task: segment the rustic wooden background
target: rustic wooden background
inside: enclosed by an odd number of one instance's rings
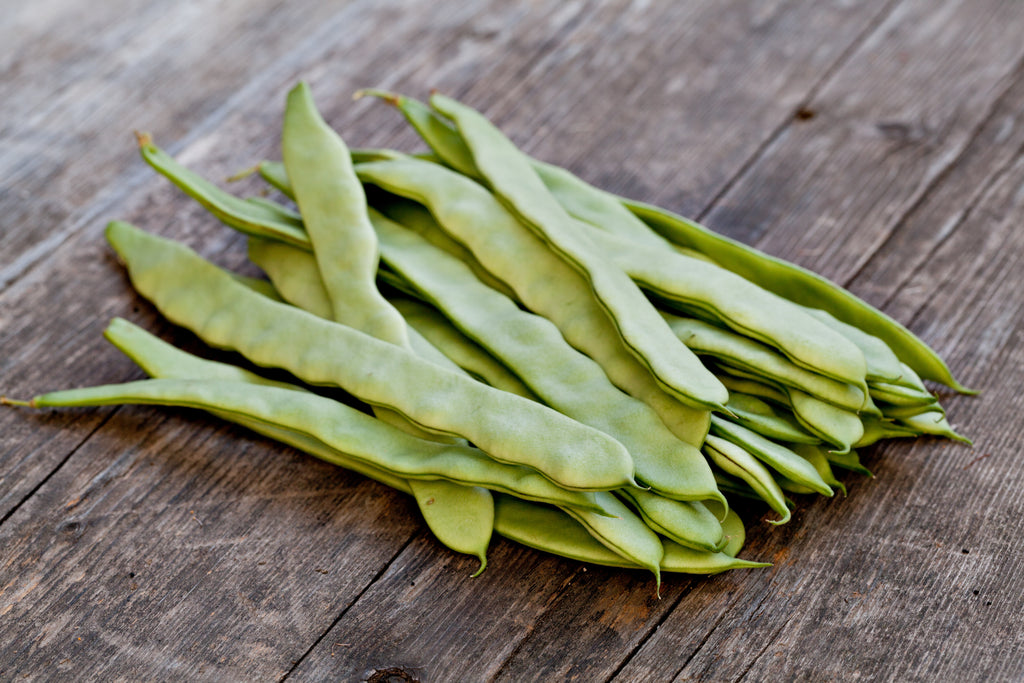
[[[19,397],[54,388],[135,379],[142,374],[99,336],[111,316],[124,316],[194,349],[195,339],[161,321],[133,292],[101,238],[106,220],[119,217],[181,239],[227,266],[243,263],[243,243],[143,166],[130,133],[140,127],[197,170],[217,179],[276,152],[284,94],[299,77],[309,80],[327,117],[351,144],[414,148],[415,138],[390,108],[349,97],[359,86],[391,87],[421,96],[436,87],[483,110],[527,150],[608,189],[680,210],[720,231],[824,273],[901,320],[940,351],[963,381],[984,391],[979,397],[948,397],[950,419],[976,442],[973,449],[935,440],[888,444],[862,454],[877,478],[847,477],[849,498],[803,499],[791,524],[772,529],[750,507],[748,557],[775,562],[770,570],[734,572],[712,578],[668,577],[658,600],[648,574],[580,565],[496,539],[485,575],[470,580],[476,562],[443,549],[426,534],[410,499],[192,411],[129,408],[41,413],[0,410],[0,680],[368,680],[485,680],[1021,680],[1024,676],[1024,468],[1020,455],[1024,344],[1024,4],[1016,0],[642,1],[364,0],[320,3],[108,0],[0,2],[0,392]]]

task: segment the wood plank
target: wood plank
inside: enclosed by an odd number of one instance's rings
[[[807,106],[814,118],[797,121],[785,130],[706,217],[708,226],[766,250],[793,260],[844,283],[868,261],[901,218],[961,154],[1024,55],[1024,44],[1017,40],[1022,18],[1016,3],[995,1],[976,3],[903,2]]]
[[[473,581],[464,578],[472,563],[445,551],[421,534],[408,502],[302,458],[284,463],[236,430],[195,426],[191,414],[136,410],[39,417],[13,434],[0,413],[0,452],[13,447],[16,461],[46,452],[46,466],[0,472],[11,517],[0,528],[0,541],[17,550],[0,574],[0,607],[17,616],[18,632],[0,629],[3,643],[38,642],[3,661],[4,676],[83,666],[94,677],[266,677],[290,671],[298,678],[364,676],[373,669],[399,666],[426,680],[460,676],[599,678],[614,675],[633,649],[642,648],[619,677],[773,677],[820,673],[821,651],[848,664],[834,675],[881,673],[906,646],[921,653],[898,665],[906,675],[961,675],[977,654],[982,672],[1009,680],[1022,672],[1017,655],[998,659],[995,645],[975,648],[971,631],[1010,629],[1020,606],[1019,586],[988,579],[987,570],[1019,576],[1019,557],[1006,539],[1019,527],[1020,511],[1009,502],[1020,472],[1005,467],[1012,437],[1012,375],[995,361],[1015,362],[1018,312],[1009,291],[1021,281],[1018,246],[1009,229],[1020,217],[1012,170],[910,279],[894,279],[878,292],[895,306],[916,311],[928,287],[950,291],[943,303],[924,309],[919,320],[946,320],[973,333],[949,341],[950,356],[990,385],[999,379],[998,404],[954,402],[969,430],[982,420],[990,433],[989,458],[928,443],[886,449],[871,458],[880,480],[856,483],[850,501],[820,501],[804,508],[785,530],[757,526],[749,554],[776,558],[776,569],[700,580],[669,579],[661,603],[649,596],[650,579],[639,573],[591,569],[498,542],[487,574]],[[361,5],[351,12],[369,27],[389,26],[370,51],[357,33],[296,47],[225,106],[181,126],[187,146],[165,131],[153,129],[202,171],[217,178],[273,151],[280,96],[297,73],[309,74],[331,121],[358,144],[411,144],[397,117],[371,115],[371,103],[348,104],[347,93],[364,84],[420,91],[433,84],[482,106],[534,152],[572,166],[607,187],[645,198],[670,197],[676,206],[705,206],[845,52],[837,31],[852,41],[885,14],[886,7],[766,5],[753,14],[738,2],[720,8],[551,5],[533,9],[479,6],[406,16],[393,4],[373,15]],[[82,383],[133,376],[129,365],[106,359],[97,335],[107,316],[133,307],[112,262],[102,260],[94,215],[111,210],[192,243],[228,263],[239,260],[238,244],[170,190],[145,179],[134,161],[138,193],[86,197],[66,215],[63,247],[32,271],[22,264],[0,302],[0,376],[21,394],[47,376]],[[957,64],[975,85],[943,84],[936,71],[915,88],[945,87],[952,98],[979,93],[980,112],[964,123],[944,105],[953,146],[896,156],[900,172],[923,162],[929,168],[907,197],[894,190],[886,229],[926,234],[924,219],[903,218],[907,208],[939,195],[944,178],[967,197],[978,197],[988,179],[954,175],[948,165],[995,128],[978,128],[1011,68],[1012,31],[979,22]],[[980,284],[972,299],[957,291],[954,264],[972,249],[993,215],[1000,226],[975,264]],[[901,10],[885,27],[882,54],[908,37],[950,33]],[[964,510],[963,490],[940,485],[955,474],[984,492],[976,507],[956,518],[947,509]],[[839,72],[824,92],[842,99],[845,88],[885,69],[873,63],[853,77]],[[337,523],[365,533],[345,556],[333,548]],[[658,122],[643,137],[598,135],[609,120],[630,131],[645,120]],[[717,133],[677,151],[697,130],[678,125],[693,113]],[[325,559],[356,570],[350,582],[331,573],[307,578]],[[124,588],[124,573],[155,557],[138,589]],[[788,128],[754,167],[790,153]],[[949,657],[928,650],[945,631],[955,634]],[[213,455],[241,444],[245,458],[224,465]],[[967,10],[962,17],[939,10],[934,21],[974,26]],[[100,498],[92,507],[63,509],[78,493]],[[857,139],[837,136],[820,144],[853,151]],[[652,80],[674,69],[679,80],[659,92]],[[988,625],[982,597],[1005,610]],[[340,28],[343,11],[321,26],[318,37]],[[976,531],[992,525],[1011,533],[978,539]],[[897,620],[880,620],[892,603],[907,610]],[[34,324],[47,309],[55,312],[44,330]],[[880,190],[874,185],[857,197],[864,204]],[[964,302],[985,310],[953,315]],[[349,510],[348,500],[367,505],[366,514]],[[996,284],[994,304],[980,285]],[[75,580],[86,566],[99,578]],[[154,320],[144,305],[135,319]],[[82,281],[72,271],[89,262]],[[923,53],[930,41],[909,41]],[[284,566],[258,565],[270,556]]]
[[[133,128],[150,127],[172,142],[223,110],[236,91],[290,53],[295,36],[313,37],[335,10],[323,3],[299,10],[266,0],[231,7],[211,1],[166,4],[119,0],[97,4],[65,0],[23,4],[9,23],[5,20],[5,67],[0,83],[0,116],[6,143],[0,151],[0,175],[6,179],[0,194],[0,211],[15,229],[0,231],[0,288],[26,271],[85,224],[106,218],[88,213],[100,197],[122,197],[139,189],[140,173],[128,169]],[[350,11],[349,17],[374,19],[357,4]]]
[[[248,678],[264,680],[279,677],[386,566],[417,529],[414,503],[394,491],[230,427],[216,427],[216,422],[197,412],[140,409],[122,409],[0,528],[0,546],[5,548],[0,597],[5,628],[0,629],[0,677],[11,680],[27,676],[106,680],[216,680]]]

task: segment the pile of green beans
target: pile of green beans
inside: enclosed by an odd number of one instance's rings
[[[428,103],[381,91],[364,91],[398,108],[431,150],[414,156],[393,150],[351,150],[323,119],[302,82],[288,94],[282,137],[283,162],[262,162],[258,172],[282,197],[239,198],[184,167],[144,135],[137,137],[143,159],[226,225],[248,235],[248,257],[269,279],[242,277],[213,265],[186,247],[115,220],[106,231],[136,290],[164,315],[214,347],[237,351],[256,367],[286,369],[295,381],[272,381],[252,369],[203,359],[175,348],[125,320],[113,320],[104,335],[151,379],[42,394],[28,401],[1,399],[6,404],[40,408],[143,403],[198,408],[414,496],[429,529],[449,548],[478,557],[483,572],[493,532],[525,545],[588,563],[650,570],[702,574],[767,565],[738,557],[746,532],[730,501],[742,496],[764,502],[780,525],[792,518],[793,496],[847,492],[835,469],[870,475],[855,451],[885,438],[931,435],[961,440],[922,377],[968,393],[934,352],[900,324],[823,278],[716,234],[671,212],[615,196],[523,153],[479,112],[436,93]],[[346,404],[321,394],[321,385],[348,392]]]

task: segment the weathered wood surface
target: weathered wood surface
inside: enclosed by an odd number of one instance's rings
[[[53,0],[10,7],[0,28],[0,121],[0,391],[11,395],[139,377],[140,373],[99,337],[110,316],[125,316],[193,349],[196,339],[163,323],[131,290],[100,236],[105,220],[119,216],[186,241],[219,263],[243,263],[242,243],[145,168],[132,149],[130,130],[144,127],[184,160],[211,177],[222,177],[275,151],[284,92],[299,77],[310,80],[327,117],[353,145],[416,145],[400,118],[381,104],[349,101],[352,90],[369,84],[423,94],[435,86],[482,109],[527,150],[614,191],[683,211],[720,230],[831,276],[903,321],[942,352],[962,380],[984,393],[946,401],[954,424],[976,441],[973,450],[933,440],[887,444],[864,453],[876,479],[848,477],[849,499],[803,500],[790,525],[772,529],[749,507],[747,557],[771,560],[774,567],[709,578],[668,577],[659,600],[644,573],[582,566],[496,539],[485,575],[469,580],[475,563],[434,543],[404,496],[193,412],[130,408],[43,413],[0,410],[0,679],[362,680],[391,667],[423,681],[571,679],[586,680],[1018,680],[1024,676],[1024,557],[1015,540],[1024,530],[1020,458],[1024,259],[1024,10],[1018,2],[972,1],[627,3],[357,2],[345,4],[80,2]]]

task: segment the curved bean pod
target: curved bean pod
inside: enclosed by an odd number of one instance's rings
[[[615,389],[599,364],[568,345],[554,324],[545,318],[522,311],[513,301],[479,281],[462,261],[430,245],[414,232],[405,229],[373,211],[370,216],[379,235],[383,259],[461,330],[514,371],[542,401],[568,416],[614,437],[632,454],[639,480],[666,496],[690,501],[719,497],[708,465],[697,449],[675,437],[647,405]]]
[[[783,442],[816,444],[822,442],[819,438],[806,432],[791,413],[787,413],[752,395],[731,391],[727,407],[733,414],[736,422],[768,438]]]
[[[495,127],[479,113],[449,98],[434,93],[430,105],[452,121],[472,154],[475,165],[496,195],[532,230],[568,263],[587,278],[592,291],[615,325],[630,352],[648,368],[666,390],[694,407],[721,410],[728,399],[727,391],[696,357],[679,342],[625,273],[611,265],[549,193],[522,153]]]
[[[654,573],[659,590],[660,588],[660,566],[664,553],[664,548],[657,534],[646,525],[643,520],[634,513],[610,492],[598,492],[594,494],[602,508],[613,516],[601,515],[567,507],[561,508],[564,512],[581,524],[592,537],[630,563],[646,568]]]
[[[401,317],[380,294],[374,285],[378,262],[376,235],[368,218],[365,193],[353,170],[348,150],[341,139],[320,116],[307,85],[301,82],[288,93],[283,125],[282,148],[285,168],[320,270],[320,274],[332,305],[333,319],[388,342],[408,346],[406,326]]]
[[[30,402],[32,407],[74,407],[131,404],[189,407],[221,413],[303,434],[349,456],[404,478],[443,479],[471,485],[483,485],[533,500],[581,508],[604,514],[602,505],[591,492],[570,491],[556,485],[529,468],[498,463],[476,449],[456,444],[444,444],[417,438],[339,402],[310,393],[280,387],[224,380],[149,379],[126,383],[53,392],[35,397]]]
[[[300,220],[293,212],[268,210],[265,205],[240,199],[224,191],[200,176],[190,171],[154,144],[149,136],[139,135],[140,152],[145,161],[223,222],[246,233],[262,236],[272,236],[277,239],[299,245],[308,243],[308,238]]]
[[[725,531],[720,520],[725,517],[725,510],[718,501],[714,501],[721,514],[717,516],[703,503],[673,500],[642,489],[623,489],[619,494],[633,506],[648,526],[657,533],[682,545],[710,552],[720,551],[725,540]]]
[[[740,479],[745,483],[782,518],[768,521],[773,524],[778,525],[788,522],[791,518],[791,512],[784,494],[779,486],[766,467],[743,448],[729,441],[710,434],[705,442],[704,451],[719,468],[727,474]]]
[[[674,333],[692,350],[699,355],[707,355],[720,359],[728,364],[768,378],[776,382],[800,389],[825,401],[855,412],[863,407],[866,399],[865,391],[853,384],[841,382],[795,364],[787,358],[761,342],[703,321],[662,312]]]
[[[356,170],[362,180],[425,205],[442,228],[469,249],[484,268],[511,287],[526,307],[553,322],[567,342],[598,362],[613,383],[625,392],[651,406],[675,435],[698,447],[708,430],[708,412],[692,409],[667,393],[646,368],[626,349],[613,324],[592,295],[584,278],[549,249],[498,202],[490,192],[473,181],[438,165],[413,159],[356,165]]]
[[[509,539],[533,548],[583,562],[615,567],[638,568],[594,539],[584,527],[567,515],[552,507],[526,503],[515,498],[499,495],[496,500],[495,531]],[[664,552],[660,567],[661,571],[697,574],[713,574],[732,569],[765,567],[769,564],[737,559],[723,552],[712,553],[686,548],[669,540],[663,540]],[[736,533],[735,514],[730,510],[727,519],[734,536],[743,536]]]
[[[653,229],[674,243],[693,248],[712,257],[716,262],[756,284],[789,300],[810,307],[826,310],[838,319],[882,339],[900,358],[923,377],[943,383],[962,393],[976,393],[959,383],[939,356],[919,338],[898,322],[841,287],[810,271],[713,232],[679,215],[645,203],[622,199],[624,204]]]
[[[398,347],[252,292],[187,248],[143,232],[125,223],[110,223],[106,235],[127,266],[135,288],[173,322],[188,327],[213,346],[236,349],[258,365],[282,367],[311,384],[335,384],[370,404],[391,408],[422,427],[465,437],[498,460],[531,466],[567,488],[586,490],[613,489],[633,485],[633,462],[622,445],[607,436],[526,399],[496,390],[423,360]]]
[[[789,449],[735,423],[713,416],[711,428],[712,433],[741,447],[784,476],[799,484],[828,497],[833,496],[833,491],[823,480],[812,464]]]
[[[603,231],[593,231],[591,237],[599,249],[644,289],[657,297],[689,310],[696,310],[710,316],[742,334],[774,347],[795,363],[812,371],[861,388],[866,396],[866,361],[860,349],[845,337],[806,313],[804,309],[727,270],[681,254],[644,246]]]

